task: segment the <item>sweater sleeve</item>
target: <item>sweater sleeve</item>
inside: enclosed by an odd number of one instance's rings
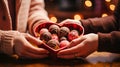
[[[40,23],[45,21],[49,21],[48,15],[47,12],[44,7],[45,7],[45,5],[44,0],[31,0],[30,10],[29,11],[28,24],[29,31],[32,35],[33,33],[33,27],[36,27],[34,26]]]
[[[114,30],[117,30],[117,27],[116,27],[118,23],[116,21],[114,16],[112,15],[113,16],[109,16],[101,18],[90,18],[85,20],[81,20],[82,24],[85,29],[85,34],[90,33],[96,33],[100,32],[104,33],[108,33]]]
[[[98,34],[99,42],[98,40],[99,44],[98,47],[98,51],[105,51],[109,52],[120,53],[120,0],[119,0],[116,8],[113,15],[111,16],[109,16],[101,18],[92,18],[84,20],[81,20],[83,27],[84,25],[85,30],[85,34],[91,33],[95,33]]]
[[[92,18],[84,20],[81,20],[82,24],[85,29],[85,34],[91,33],[95,33],[98,34],[98,39],[99,37],[98,41],[99,39],[98,51],[105,51],[109,52],[120,53],[120,33],[119,29],[118,25],[119,27],[119,22],[116,22],[115,17],[113,16],[107,16],[109,17],[99,18]]]
[[[14,37],[17,36],[21,35],[20,34],[18,31],[4,31],[0,30],[0,53],[3,53],[9,55],[13,55],[14,53],[13,48],[14,44],[13,40],[14,42]]]
[[[113,31],[110,33],[98,33],[99,38],[99,42],[98,51],[104,51],[116,53],[120,53],[120,31]]]

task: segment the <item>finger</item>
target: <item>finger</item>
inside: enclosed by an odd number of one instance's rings
[[[81,37],[78,38],[71,41],[69,46],[67,47],[70,48],[79,44],[87,38]]]
[[[47,54],[50,53],[46,50],[42,48],[35,47],[32,45],[26,40],[24,40],[26,44],[26,46],[25,50],[35,54]]]
[[[46,54],[34,54],[29,52],[25,52],[21,54],[20,58],[30,58],[34,59],[39,58],[44,58],[49,56]]]
[[[62,50],[58,52],[58,56],[61,55],[66,55],[73,54],[79,51],[77,47],[75,45],[74,47]]]
[[[42,45],[44,43],[42,41],[28,34],[23,34],[27,40],[31,43],[35,45]]]
[[[83,48],[81,47],[84,47],[84,41],[79,44],[73,47],[59,51],[58,54],[59,55],[67,55],[71,54],[78,53],[82,52]],[[84,51],[83,50],[83,52],[84,52]]]
[[[84,41],[79,44],[73,47],[63,50],[62,49],[59,53],[58,51],[58,54],[57,54],[59,58],[69,58],[81,57],[85,57],[92,53],[91,50],[86,49],[85,41]],[[73,57],[73,56],[74,56],[75,57]]]
[[[75,23],[79,25],[82,25],[80,21],[72,19],[67,19],[65,20],[60,23],[60,25],[72,23]]]
[[[58,24],[59,25],[61,26],[66,23],[70,23],[68,21],[72,19],[67,19],[63,21]]]
[[[40,48],[33,48],[32,47],[28,48],[27,52],[28,51],[35,54],[48,54],[49,53],[46,49]]]

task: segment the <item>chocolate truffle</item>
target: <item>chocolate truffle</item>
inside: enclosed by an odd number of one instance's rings
[[[68,40],[64,40],[60,42],[60,48],[67,46],[69,46],[70,42]]]
[[[66,37],[70,31],[68,27],[61,27],[59,33],[59,37]]]
[[[79,34],[77,30],[73,30],[68,33],[68,37],[69,41],[70,41],[79,37]]]
[[[54,49],[58,49],[59,47],[59,41],[54,39],[52,39],[48,41],[47,44],[49,46]]]
[[[60,29],[58,25],[51,25],[49,28],[49,32],[52,34],[58,34],[58,33]]]
[[[39,34],[41,34],[49,31],[48,30],[47,28],[43,28],[39,31]]]
[[[66,37],[62,37],[61,36],[60,41],[67,40],[67,38]]]
[[[45,33],[41,33],[40,38],[40,40],[44,41],[45,43],[52,39],[52,36],[50,32],[43,32]]]

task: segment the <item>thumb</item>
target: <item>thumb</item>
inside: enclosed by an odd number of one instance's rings
[[[69,46],[67,47],[69,48],[77,45],[86,39],[86,37],[85,39],[82,35],[82,37],[80,37],[71,41]]]
[[[34,37],[29,34],[23,34],[28,41],[32,44],[38,46],[38,45],[42,45],[43,43],[43,41],[39,40],[39,39]]]

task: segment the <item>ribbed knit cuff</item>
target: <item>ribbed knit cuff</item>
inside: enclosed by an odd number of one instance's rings
[[[5,54],[10,55],[14,54],[13,47],[14,43],[13,40],[14,42],[14,37],[17,36],[19,36],[21,34],[17,31],[0,31],[0,52]]]
[[[110,51],[111,38],[111,35],[107,33],[108,34],[102,33],[98,33],[99,41],[98,50],[99,52],[104,51]]]

